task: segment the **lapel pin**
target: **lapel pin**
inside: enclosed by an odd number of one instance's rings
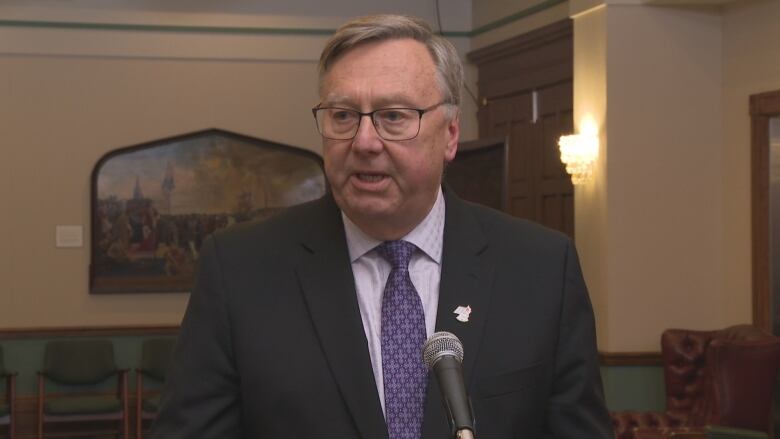
[[[454,310],[454,314],[456,314],[457,315],[456,320],[457,320],[464,323],[469,321],[469,317],[472,310],[470,306],[459,306]]]

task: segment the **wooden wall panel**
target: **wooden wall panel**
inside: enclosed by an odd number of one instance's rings
[[[517,196],[513,197],[510,197],[510,214],[514,216],[524,218],[530,218],[533,214],[533,208],[531,200],[528,197]]]
[[[572,28],[569,19],[480,50],[469,55],[479,68],[479,93],[483,103],[478,119],[482,136],[509,135],[509,205],[511,214],[535,221],[573,236],[573,187],[561,161],[557,143],[560,135],[571,133],[573,129],[573,77]],[[534,109],[534,94],[536,94],[536,108]]]

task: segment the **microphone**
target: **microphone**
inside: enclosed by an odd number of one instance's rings
[[[475,423],[472,407],[464,385],[462,369],[463,349],[461,342],[455,335],[449,332],[441,331],[433,334],[425,343],[423,349],[423,359],[428,369],[433,371],[437,379],[452,430],[453,437],[460,439],[474,439]]]

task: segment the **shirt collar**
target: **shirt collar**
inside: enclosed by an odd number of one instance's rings
[[[421,250],[430,258],[438,264],[441,262],[445,213],[445,203],[441,187],[439,189],[436,200],[430,212],[416,227],[401,239],[413,244]],[[342,210],[342,216],[351,263],[355,261],[383,242],[371,237],[365,233],[346,216]]]

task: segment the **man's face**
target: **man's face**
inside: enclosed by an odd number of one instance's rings
[[[369,117],[362,118],[357,136],[350,140],[323,139],[325,170],[336,202],[349,218],[365,232],[377,239],[387,240],[400,238],[410,231],[428,214],[435,200],[441,180],[444,163],[454,159],[459,136],[458,116],[448,118],[447,106],[439,106],[423,115],[418,137],[404,141],[388,141],[380,138]],[[432,58],[424,44],[410,39],[399,39],[361,45],[343,54],[331,65],[321,88],[321,107],[335,106],[367,112],[382,108],[399,107],[422,109],[440,103],[443,99]]]

